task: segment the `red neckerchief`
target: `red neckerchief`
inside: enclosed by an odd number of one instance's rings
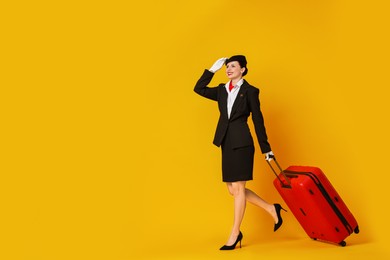
[[[230,81],[229,87],[229,91],[230,91],[234,88],[234,84],[233,86],[232,81]]]

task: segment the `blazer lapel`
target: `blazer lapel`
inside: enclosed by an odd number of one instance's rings
[[[227,102],[228,94],[224,85],[222,88],[221,86],[221,98],[219,100],[219,108],[222,116],[226,118],[226,120],[228,119]]]
[[[247,83],[245,80],[244,82],[241,86],[236,98],[234,102],[230,116],[230,119],[232,119],[237,108],[244,98],[246,94],[247,87]]]

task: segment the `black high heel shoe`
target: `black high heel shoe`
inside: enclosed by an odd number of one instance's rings
[[[274,228],[274,232],[278,230],[281,226],[283,222],[283,220],[280,213],[282,209],[283,210],[287,212],[280,204],[274,204],[275,210],[278,218],[278,222],[275,224]]]
[[[241,234],[241,230],[234,244],[230,246],[225,245],[220,248],[220,250],[231,250],[235,249],[236,246],[239,241],[240,243],[240,249],[241,247],[241,241],[243,237],[242,232]]]

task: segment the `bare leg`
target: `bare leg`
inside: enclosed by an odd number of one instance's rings
[[[276,213],[275,206],[272,204],[270,204],[264,200],[251,190],[246,188],[245,190],[245,194],[246,200],[255,205],[262,208],[271,215],[274,220],[275,224],[276,223],[278,222],[278,218]]]
[[[234,196],[234,221],[232,230],[229,238],[226,244],[228,246],[234,244],[240,232],[240,227],[244,216],[246,205],[246,193],[245,188],[246,182],[244,181],[237,181],[239,182],[235,182],[227,183],[228,189],[230,193],[230,194]]]

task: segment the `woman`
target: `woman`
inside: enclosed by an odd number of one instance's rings
[[[262,199],[255,193],[245,187],[246,181],[253,180],[254,144],[247,121],[250,114],[252,114],[252,118],[261,150],[266,160],[271,161],[274,155],[268,142],[262,114],[260,108],[259,93],[259,89],[252,86],[242,77],[248,73],[246,57],[242,55],[236,55],[229,58],[221,58],[217,60],[209,70],[205,70],[203,74],[196,84],[194,90],[199,95],[218,102],[220,115],[213,143],[222,149],[222,179],[227,185],[228,191],[234,198],[234,224],[226,244],[219,249],[222,250],[233,250],[240,241],[240,248],[243,236],[240,229],[246,206],[246,200],[262,208],[270,214],[275,221],[274,231],[278,230],[283,222],[280,212],[282,208],[280,204],[271,204]],[[221,69],[224,64],[226,65],[226,74],[229,80],[226,84],[221,84],[216,87],[207,87],[213,77],[214,73]]]

